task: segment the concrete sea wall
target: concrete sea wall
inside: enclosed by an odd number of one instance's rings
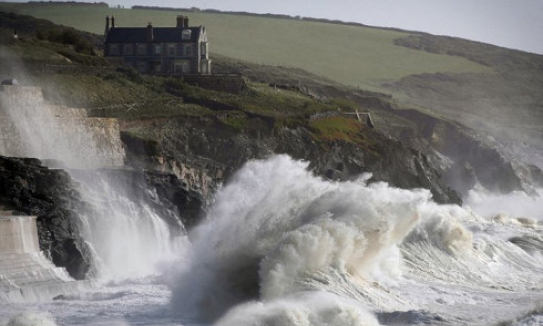
[[[120,137],[118,120],[109,118],[88,118],[86,109],[80,109],[54,105],[44,102],[41,88],[35,87],[4,85],[0,91],[0,155],[16,157],[36,157],[42,159],[51,159],[60,160],[70,168],[93,168],[123,166],[125,153]]]
[[[75,281],[68,274],[65,269],[54,266],[39,249],[36,220],[36,216],[23,216],[13,215],[12,211],[0,211],[0,303],[25,302],[31,302],[49,300],[61,294],[75,293],[82,290],[89,285],[87,281]]]

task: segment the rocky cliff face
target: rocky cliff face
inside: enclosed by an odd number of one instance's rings
[[[297,159],[310,161],[310,167],[317,175],[336,180],[346,180],[354,178],[363,173],[372,172],[374,181],[385,181],[397,187],[408,188],[424,187],[430,189],[436,201],[447,203],[460,203],[461,199],[455,192],[444,186],[438,174],[431,166],[426,156],[420,152],[403,146],[400,142],[392,140],[369,128],[365,128],[362,132],[368,141],[366,146],[348,141],[334,140],[324,141],[315,137],[311,130],[304,126],[270,126],[270,122],[258,117],[248,118],[242,130],[223,124],[219,118],[201,117],[184,117],[175,119],[159,120],[150,125],[145,122],[138,123],[133,121],[122,134],[127,153],[127,163],[134,166],[176,172],[172,167],[182,165],[198,170],[200,175],[191,186],[211,194],[214,185],[225,180],[236,170],[248,160],[268,157],[274,154],[287,154]],[[197,180],[206,180],[202,184]]]
[[[58,266],[65,267],[71,276],[77,279],[83,279],[92,271],[93,261],[91,249],[81,237],[81,216],[94,214],[94,207],[81,197],[79,189],[80,185],[72,179],[68,173],[62,170],[52,169],[43,166],[39,160],[0,157],[0,204],[30,215],[37,215],[40,249],[49,252],[53,262]],[[182,216],[187,226],[196,221],[205,205],[203,198],[196,192],[189,190],[185,183],[172,174],[151,171],[147,172],[121,169],[109,169],[91,173],[103,173],[117,185],[127,190],[127,195],[136,203],[148,205],[169,223],[177,223],[178,216]]]
[[[519,190],[532,193],[535,187],[541,187],[540,182],[542,175],[541,170],[536,166],[528,164],[522,162],[522,158],[511,154],[503,145],[494,139],[467,127],[445,119],[441,119],[413,110],[400,110],[395,113],[399,116],[407,119],[414,125],[397,128],[388,128],[387,132],[393,137],[401,140],[410,146],[418,149],[430,155],[434,166],[443,176],[444,182],[464,196],[474,185],[479,185],[495,193],[507,193]]]
[[[77,279],[83,279],[89,271],[92,264],[92,259],[89,249],[80,236],[78,219],[77,215],[90,209],[86,203],[82,200],[73,185],[70,177],[65,171],[49,169],[41,165],[40,161],[36,159],[21,159],[0,157],[0,199],[4,205],[30,215],[37,215],[40,249],[49,252],[55,265],[65,267],[71,276]]]

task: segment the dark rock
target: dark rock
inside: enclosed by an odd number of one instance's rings
[[[248,160],[266,158],[273,154],[287,154],[296,159],[308,161],[312,170],[318,175],[335,180],[349,180],[367,172],[373,173],[373,181],[385,181],[396,187],[407,188],[425,188],[430,189],[436,201],[444,203],[460,203],[461,200],[457,194],[443,184],[439,175],[431,166],[425,155],[383,135],[377,130],[368,128],[363,131],[372,143],[371,148],[363,147],[355,143],[340,141],[316,141],[310,130],[303,126],[271,128],[269,122],[256,117],[245,120],[245,129],[239,130],[226,126],[216,119],[202,117],[169,119],[151,127],[155,130],[162,130],[156,139],[138,140],[131,134],[124,132],[123,137],[128,157],[127,164],[153,170],[162,170],[165,166],[157,161],[146,160],[142,150],[143,144],[154,141],[162,154],[158,155],[166,160],[193,166],[217,182],[223,181],[214,179],[217,171],[224,171],[221,175],[225,180]],[[206,185],[191,185],[202,188]]]
[[[471,166],[468,162],[461,161],[457,161],[447,170],[443,176],[443,178],[450,187],[458,192],[463,196],[467,196],[469,190],[473,189],[478,182],[478,180],[475,172]]]
[[[66,268],[70,275],[76,279],[84,279],[91,270],[93,261],[91,250],[81,237],[79,216],[97,214],[94,208],[82,199],[78,190],[80,186],[64,171],[44,167],[38,159],[5,158],[0,156],[0,203],[29,215],[37,215],[38,235],[41,249],[49,252],[54,264]],[[200,193],[189,189],[185,183],[172,174],[152,171],[117,169],[102,169],[95,171],[74,170],[70,172],[82,183],[89,178],[107,177],[125,197],[132,199],[136,205],[147,205],[173,227],[182,232],[179,221],[180,215],[184,224],[190,226],[195,224],[205,206],[205,199]]]
[[[490,191],[500,193],[507,193],[517,190],[524,190],[521,179],[508,159],[501,153],[496,144],[481,139],[476,131],[455,123],[441,119],[413,110],[402,110],[397,113],[416,124],[416,130],[410,133],[396,134],[394,136],[421,150],[425,147],[434,149],[459,164],[468,163],[482,186]]]
[[[110,169],[99,169],[99,173],[106,177],[113,184],[117,186],[116,190],[139,205],[147,205],[151,208],[169,224],[173,227],[178,227],[180,217],[185,227],[194,225],[205,208],[205,199],[202,194],[194,190],[189,189],[186,183],[173,174],[158,171],[146,170]],[[87,174],[87,176],[79,175],[83,180],[87,177],[92,177],[92,172],[87,172],[83,171],[79,173]]]
[[[29,215],[37,215],[38,233],[40,249],[50,252],[55,265],[65,267],[71,276],[77,279],[83,279],[90,269],[92,262],[90,250],[79,234],[79,224],[76,211],[82,212],[87,209],[86,205],[79,196],[78,192],[74,189],[71,178],[64,170],[52,170],[42,166],[40,161],[36,159],[25,159],[0,157],[0,203]]]

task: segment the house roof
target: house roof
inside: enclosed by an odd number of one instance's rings
[[[198,42],[202,28],[198,27],[180,28],[174,27],[153,27],[153,43],[169,43]],[[147,27],[114,27],[108,31],[105,42],[108,43],[147,43]],[[191,36],[190,40],[182,40],[182,30],[191,29]]]

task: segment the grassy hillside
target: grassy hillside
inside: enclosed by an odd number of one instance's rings
[[[213,55],[216,61],[216,71],[241,72],[253,80],[269,83],[286,79],[288,84],[310,85],[313,79],[321,81],[325,79],[344,85],[393,95],[403,108],[408,107],[434,115],[457,121],[503,142],[517,154],[522,156],[526,146],[543,147],[543,56],[515,51],[461,39],[377,28],[291,19],[217,13],[190,12],[185,14],[189,16],[191,25],[206,25]],[[0,3],[0,10],[23,13],[98,34],[103,34],[106,14],[115,14],[117,26],[145,26],[150,20],[156,26],[174,26],[178,11],[114,9],[97,6],[77,6],[45,4],[20,4]],[[278,70],[287,73],[284,77],[274,76]],[[531,161],[537,165],[538,158]]]
[[[187,12],[191,25],[206,25],[212,54],[214,53],[254,63],[301,68],[318,75],[325,76],[344,84],[372,90],[383,90],[380,84],[411,75],[427,73],[470,73],[492,72],[492,69],[460,57],[424,52],[393,44],[396,39],[409,36],[407,33],[367,27],[342,25],[274,18],[235,15]],[[156,26],[174,26],[178,11],[163,11],[120,9],[111,9],[99,7],[17,5],[9,9],[10,4],[0,4],[0,10],[15,10],[20,13],[50,20],[55,23],[74,27],[81,30],[99,34],[103,34],[106,15],[112,14],[116,17],[116,26],[144,26],[151,21]]]

